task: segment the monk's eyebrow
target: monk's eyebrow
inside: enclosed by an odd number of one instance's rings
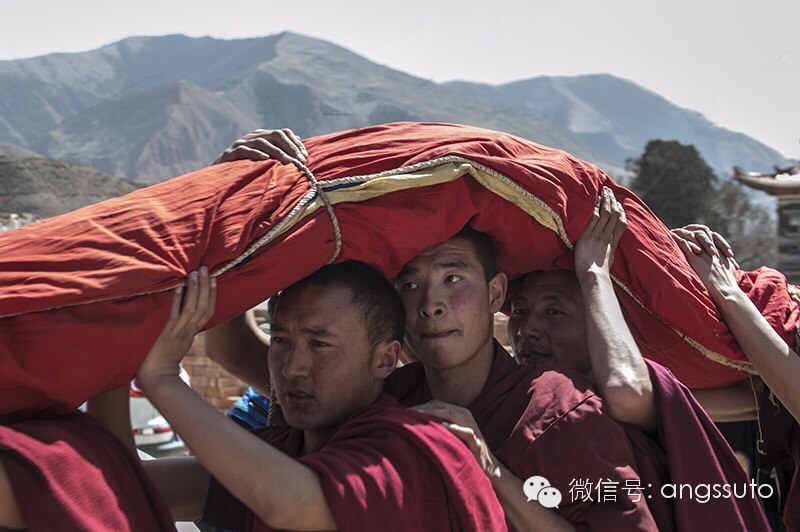
[[[398,273],[396,278],[403,278],[415,274],[419,271],[418,268],[414,267],[410,267],[406,266],[406,267],[402,268],[400,272]]]
[[[561,302],[574,303],[574,299],[565,294],[559,293],[548,293],[542,295],[542,300],[549,302]]]
[[[326,338],[331,339],[337,337],[334,333],[327,329],[323,328],[314,328],[304,327],[300,330],[305,334],[309,334],[316,337]]]
[[[459,259],[454,259],[446,261],[436,264],[441,268],[458,268],[466,270],[470,269],[467,263]]]

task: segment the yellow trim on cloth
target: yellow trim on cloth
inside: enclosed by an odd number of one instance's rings
[[[492,168],[460,156],[451,155],[375,174],[349,177],[323,181],[316,181],[309,169],[297,161],[293,162],[312,183],[311,187],[290,212],[267,233],[248,247],[244,253],[214,272],[212,276],[217,277],[231,269],[261,248],[284,234],[319,209],[328,207],[332,217],[330,206],[342,203],[356,203],[370,200],[397,191],[436,185],[454,181],[468,174],[485,188],[521,209],[543,226],[555,232],[566,246],[571,250],[575,245],[568,239],[561,217],[542,200],[521,187],[508,177]],[[757,374],[751,363],[732,360],[703,346],[696,341],[667,324],[677,335],[688,343],[703,356],[716,363],[753,374]],[[132,297],[171,290],[186,283],[178,283],[165,288],[121,296],[96,299],[64,306],[73,306],[101,301]],[[664,322],[662,318],[651,311],[624,285],[616,277],[612,277],[614,282],[655,318]],[[335,248],[329,263],[335,259],[341,246],[341,234],[337,231]],[[796,291],[791,294],[800,300],[800,292]]]

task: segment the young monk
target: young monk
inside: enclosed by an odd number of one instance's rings
[[[169,321],[136,375],[149,398],[187,443],[196,456],[145,462],[176,520],[200,519],[209,493],[206,521],[228,528],[252,530],[374,530],[388,522],[398,530],[506,530],[503,513],[489,483],[467,449],[435,419],[399,407],[394,399],[381,392],[383,380],[395,368],[404,326],[402,305],[390,283],[378,272],[363,264],[350,261],[324,268],[281,293],[273,317],[273,345],[269,362],[275,391],[289,426],[270,428],[255,435],[230,422],[180,380],[178,365],[196,334],[214,313],[216,286],[205,268],[190,275],[185,298],[178,288]],[[230,517],[244,517],[243,521],[232,523]]]
[[[575,246],[575,271],[532,272],[522,279],[511,294],[511,314],[508,324],[508,336],[518,362],[542,369],[576,370],[594,382],[616,420],[639,429],[628,428],[627,432],[636,449],[639,472],[650,487],[648,501],[661,530],[674,527],[680,530],[708,525],[728,529],[769,530],[757,498],[749,490],[745,498],[715,498],[705,501],[681,497],[664,497],[664,485],[669,483],[696,486],[703,484],[738,485],[740,490],[750,482],[727,443],[691,394],[665,368],[644,359],[628,327],[616,296],[610,271],[617,245],[626,228],[625,212],[609,189],[604,189],[589,224]]]

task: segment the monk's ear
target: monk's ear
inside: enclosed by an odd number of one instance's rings
[[[375,373],[375,377],[379,379],[384,379],[390,375],[396,367],[402,347],[401,343],[397,340],[388,342],[381,342],[376,347],[376,351],[374,355],[373,365],[373,369]]]
[[[508,281],[507,276],[501,272],[495,275],[488,283],[489,292],[490,306],[492,313],[500,311],[505,301],[506,293],[507,293]]]

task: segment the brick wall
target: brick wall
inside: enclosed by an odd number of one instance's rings
[[[232,405],[243,393],[247,386],[241,381],[229,373],[205,355],[204,340],[203,333],[196,337],[191,349],[183,361],[183,365],[189,374],[192,388],[214,406],[225,413]]]

